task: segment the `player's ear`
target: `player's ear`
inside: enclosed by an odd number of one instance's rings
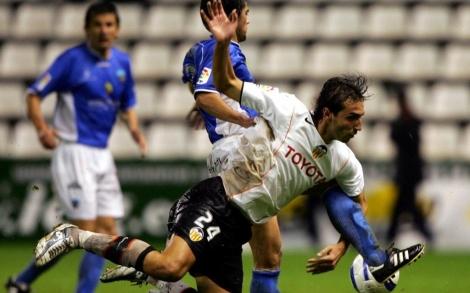
[[[333,114],[330,110],[329,108],[325,107],[323,109],[323,117],[327,119],[331,118]]]

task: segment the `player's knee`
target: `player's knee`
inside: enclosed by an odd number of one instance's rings
[[[177,262],[172,262],[174,263],[168,263],[165,268],[166,274],[166,281],[174,282],[179,280],[185,275],[186,271],[185,267]]]
[[[146,273],[157,279],[170,282],[174,282],[180,280],[184,276],[187,271],[187,267],[183,264],[176,261],[170,260],[163,260],[159,259],[161,260],[153,265],[151,263],[147,263],[146,268]]]

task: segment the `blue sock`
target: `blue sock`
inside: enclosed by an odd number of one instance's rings
[[[56,263],[61,257],[58,257],[49,263],[43,266],[37,267],[34,260],[16,277],[15,282],[20,283],[28,284],[29,285],[33,283],[35,279],[39,277],[42,273],[46,271]]]
[[[101,272],[104,265],[105,261],[102,257],[89,252],[86,252],[83,257],[80,267],[79,274],[79,280],[76,292],[79,293],[89,293],[94,291],[98,283]]]
[[[336,187],[327,191],[324,195],[324,203],[331,221],[339,233],[340,233],[355,247],[369,265],[376,266],[383,264],[387,258],[385,251],[380,249],[374,234],[365,217],[362,211],[360,204],[354,201],[338,187]]]
[[[253,270],[251,283],[250,290],[251,293],[278,293],[280,292],[277,287],[278,277],[281,271],[277,270],[263,271]]]

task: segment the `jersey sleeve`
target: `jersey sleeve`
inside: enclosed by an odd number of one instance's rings
[[[212,73],[213,63],[213,50],[210,49],[210,46],[201,46],[194,49],[191,54],[194,68],[194,76],[192,81],[194,93],[201,92],[213,92],[218,93],[213,81]],[[192,66],[188,63],[186,66],[186,70],[190,71]],[[191,59],[188,59],[189,62]]]
[[[70,80],[71,76],[70,77],[69,71],[72,66],[73,59],[69,51],[66,51],[57,58],[47,70],[38,77],[35,81],[28,89],[28,93],[33,93],[43,98],[52,92],[66,90],[71,84]]]
[[[195,69],[196,71],[195,60],[195,54],[196,48],[192,47],[186,54],[183,60],[182,79],[183,83],[188,83],[188,82],[193,84],[195,79],[196,74]]]
[[[126,64],[125,68],[126,72],[127,79],[126,77],[126,82],[122,98],[121,97],[120,110],[124,111],[135,106],[137,102],[135,91],[135,84],[129,59],[128,58]]]
[[[200,47],[199,50],[194,50],[191,55],[192,55],[195,69],[195,77],[193,80],[193,84],[194,92],[218,92],[213,80],[213,76],[212,72],[213,68],[213,47],[209,46],[207,47]],[[240,80],[247,81],[253,81],[253,78],[246,65],[244,56],[241,52],[238,46],[231,44],[230,47],[230,56],[232,65],[236,75]],[[187,71],[191,70],[190,66],[186,65]]]
[[[356,197],[363,191],[364,185],[364,179],[362,167],[360,163],[357,159],[354,154],[349,148],[345,147],[347,154],[345,160],[346,160],[344,165],[337,175],[336,180],[339,185],[343,191],[352,197]]]

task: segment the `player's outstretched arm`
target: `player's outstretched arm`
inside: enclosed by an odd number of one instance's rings
[[[231,63],[229,53],[229,46],[233,35],[235,34],[238,22],[238,15],[234,9],[228,18],[225,13],[220,0],[214,0],[208,3],[208,15],[201,9],[201,16],[207,24],[209,29],[217,41],[213,61],[213,74],[214,82],[219,91],[239,102],[243,82],[235,76]]]

